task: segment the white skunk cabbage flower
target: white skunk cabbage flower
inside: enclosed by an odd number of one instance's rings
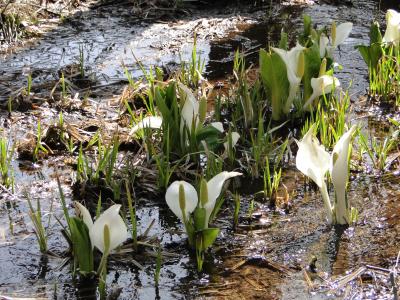
[[[400,13],[392,9],[389,9],[386,14],[386,20],[387,26],[385,34],[382,40],[383,42],[388,43],[393,43],[398,44],[400,41]]]
[[[89,234],[92,246],[98,248],[103,254],[105,250],[104,233],[104,228],[107,224],[110,232],[110,247],[109,252],[116,248],[126,240],[128,236],[127,228],[125,223],[119,213],[121,205],[114,205],[109,208],[102,213],[93,223],[93,221],[87,208],[78,202],[75,202],[75,206],[78,214],[89,229]]]
[[[233,132],[231,133],[232,137],[232,147],[235,147],[240,138],[240,134],[237,132]],[[224,131],[223,124],[220,122],[213,122],[209,124],[220,132],[223,133],[224,133]],[[227,140],[224,144],[225,152],[227,152],[228,151],[229,143]]]
[[[148,128],[154,129],[158,129],[161,128],[163,119],[159,116],[149,116],[144,118],[135,125],[131,130],[129,134],[130,135],[132,135],[138,131],[138,130]]]
[[[321,34],[319,43],[320,53],[320,57],[322,58],[326,55],[329,57],[333,57],[333,53],[335,49],[347,39],[351,32],[352,31],[353,23],[349,22],[343,23],[337,26],[335,22],[332,23],[331,32],[331,38],[329,39],[323,34]]]
[[[184,125],[186,125],[190,133],[192,129],[192,125],[194,122],[195,127],[193,128],[197,128],[199,121],[199,102],[198,102],[193,94],[190,89],[181,83],[178,82],[178,86],[181,92],[181,96],[183,99],[184,103],[181,112],[181,116],[182,120],[181,125],[181,132],[183,129]]]
[[[354,124],[339,140],[334,147],[333,152],[331,157],[331,161],[330,172],[336,195],[335,207],[336,221],[339,224],[350,224],[349,215],[350,206],[346,198],[346,188],[349,177],[348,167],[349,168],[348,162],[349,148],[351,139],[356,129]]]
[[[313,134],[315,123],[304,136],[300,142],[297,142],[299,148],[296,157],[296,166],[298,170],[311,179],[317,184],[321,192],[327,214],[328,224],[350,224],[350,206],[346,198],[346,186],[349,178],[348,161],[349,147],[352,135],[356,129],[355,124],[342,136],[334,147],[332,155],[329,154],[319,142]],[[334,187],[336,196],[335,205],[332,206],[327,189],[325,178],[325,173],[329,170]]]
[[[234,148],[239,140],[240,138],[240,134],[237,132],[233,132],[231,133],[232,139],[232,148]],[[227,153],[229,146],[229,141],[228,141],[224,142],[225,153],[226,151]]]
[[[216,175],[207,182],[208,199],[207,200],[203,207],[206,211],[206,219],[205,224],[207,225],[212,212],[214,209],[216,202],[216,201],[220,195],[225,181],[233,177],[240,176],[243,174],[239,172],[232,172],[224,171]]]
[[[320,35],[319,46],[320,56],[321,58],[325,57],[326,53],[328,49],[329,42],[329,38],[323,33]]]
[[[323,198],[324,204],[327,214],[328,223],[331,224],[333,220],[332,211],[332,206],[329,197],[325,180],[325,175],[330,167],[331,159],[329,154],[319,142],[314,135],[315,124],[310,127],[310,128],[301,141],[296,141],[298,146],[298,151],[296,157],[296,168],[316,183],[320,190]]]
[[[189,219],[190,215],[195,209],[198,203],[198,197],[196,189],[190,184],[185,181],[174,181],[167,189],[165,197],[167,204],[171,210],[182,222]],[[179,198],[179,192],[180,186],[183,186],[185,198],[185,202],[182,210]],[[184,217],[183,213],[184,211],[185,217]]]
[[[288,51],[278,48],[272,47],[272,50],[277,53],[284,62],[286,67],[287,73],[287,77],[290,85],[288,98],[285,105],[284,110],[285,113],[289,113],[291,107],[294,99],[299,88],[301,80],[304,74],[304,56],[302,53],[305,48],[298,43],[294,47]]]
[[[220,132],[223,133],[224,131],[223,124],[220,122],[213,122],[209,124]]]
[[[318,140],[314,135],[315,123],[308,131],[304,136],[301,141],[297,141],[298,149],[296,160],[296,167],[305,175],[312,179],[318,186],[318,187],[322,187],[325,180],[324,178],[326,173],[330,167],[330,154],[325,150],[323,145],[320,144]]]
[[[174,181],[168,188],[165,196],[167,204],[171,210],[181,221],[188,220],[191,214],[196,208],[198,204],[198,196],[196,190],[190,183],[183,181]],[[215,206],[216,201],[220,194],[223,186],[226,180],[233,177],[237,176],[242,175],[242,173],[236,172],[229,172],[225,171],[218,174],[211,179],[207,183],[208,198],[206,202],[203,207],[206,211],[206,224],[207,226],[211,214]],[[180,186],[183,186],[185,198],[185,202],[182,206],[179,199],[179,190]],[[182,212],[183,210],[185,214],[185,217]]]
[[[336,27],[336,30],[336,32],[331,34],[332,39],[332,43],[333,49],[335,49],[346,40],[349,36],[351,32],[353,27],[353,23],[349,22],[348,22],[338,25],[337,28],[335,24],[331,27],[334,28]]]
[[[309,109],[312,105],[315,99],[325,94],[326,94],[330,93],[333,89],[335,87],[339,87],[340,83],[338,79],[332,76],[328,75],[323,75],[319,77],[311,79],[311,85],[313,89],[313,93],[312,94],[306,102],[303,107],[304,110]]]

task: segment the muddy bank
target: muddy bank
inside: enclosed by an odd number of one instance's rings
[[[234,8],[228,9],[217,8],[209,10],[195,10],[191,12],[181,13],[178,18],[173,15],[167,20],[137,17],[126,5],[109,5],[92,10],[80,11],[69,18],[61,25],[47,33],[42,38],[25,49],[16,49],[15,53],[3,53],[1,57],[0,72],[0,77],[4,92],[0,95],[4,98],[8,95],[5,90],[14,91],[26,84],[26,77],[28,73],[32,74],[34,84],[58,80],[60,71],[68,72],[71,66],[80,64],[80,55],[84,55],[82,63],[86,72],[95,85],[100,85],[127,81],[124,72],[125,66],[132,75],[134,79],[143,75],[138,62],[144,66],[147,71],[153,65],[164,66],[168,72],[173,72],[180,63],[181,59],[187,61],[190,56],[196,34],[199,54],[207,64],[210,50],[210,41],[224,37],[230,32],[239,31],[238,25],[254,24],[262,17],[263,12],[239,14]]]

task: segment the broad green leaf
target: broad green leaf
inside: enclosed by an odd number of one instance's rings
[[[370,35],[370,45],[378,43],[379,44],[383,43],[382,42],[382,37],[379,26],[379,23],[375,21],[371,26],[370,32],[369,37]]]
[[[202,250],[204,251],[213,244],[216,239],[217,238],[219,233],[219,229],[217,228],[207,228],[202,231],[203,241],[202,245],[203,249]]]
[[[314,44],[313,45],[313,46],[305,50],[304,51],[305,66],[303,80],[304,91],[304,95],[303,99],[309,99],[309,98],[313,92],[313,90],[311,84],[311,79],[313,78],[317,78],[319,74],[321,62],[318,45]]]
[[[371,59],[370,50],[370,46],[363,45],[359,45],[354,47],[357,49],[358,49],[361,55],[365,62],[369,67]]]
[[[221,132],[219,131],[214,127],[210,125],[201,128],[196,131],[196,141],[199,146],[200,142],[204,140],[211,151],[214,151],[219,144],[221,144],[221,138],[220,140]]]
[[[283,108],[288,97],[289,89],[289,83],[287,77],[287,73],[285,64],[277,53],[267,53],[264,49],[260,49],[260,70],[262,81],[266,89],[268,95],[271,102],[272,110],[272,118],[275,120],[279,120],[281,117]]]
[[[368,67],[373,70],[376,70],[378,64],[383,54],[383,50],[381,46],[381,44],[373,44],[369,46],[362,45],[356,46]]]
[[[173,105],[177,104],[176,95],[176,86],[174,82],[171,82],[166,88],[165,93],[165,97],[168,107],[172,107]]]

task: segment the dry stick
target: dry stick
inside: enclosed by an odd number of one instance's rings
[[[155,219],[153,219],[148,227],[145,231],[142,236],[145,238],[145,236],[146,238],[150,230],[154,224],[155,223]]]

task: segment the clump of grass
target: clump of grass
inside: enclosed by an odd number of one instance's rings
[[[33,151],[33,161],[38,161],[39,159],[40,152],[42,152],[46,154],[48,153],[48,150],[44,147],[44,143],[42,141],[42,137],[41,122],[39,118],[37,125],[37,133],[35,147]]]
[[[251,85],[248,80],[247,73],[244,56],[239,54],[239,51],[236,50],[234,60],[233,72],[236,82],[235,87],[233,93],[233,100],[237,107],[234,109],[235,119],[241,120],[243,127],[247,129],[256,125],[258,113],[257,112],[262,107],[259,107],[261,102],[260,91],[261,90],[259,85]]]
[[[23,36],[24,32],[23,27],[21,23],[21,19],[19,15],[17,14],[9,14],[5,13],[5,11],[7,7],[7,4],[6,6],[0,13],[0,32],[2,35],[2,39],[7,42],[10,43],[16,42]]]
[[[201,59],[197,52],[197,39],[195,35],[191,54],[191,58],[189,62],[185,62],[181,57],[181,61],[180,70],[178,76],[178,80],[187,86],[194,88],[198,88],[200,85],[203,78],[202,75],[205,65],[205,59]]]
[[[264,185],[264,196],[272,201],[274,204],[277,196],[278,189],[280,185],[282,173],[282,168],[279,168],[277,172],[276,167],[276,165],[274,165],[272,177],[271,174],[269,160],[270,159],[266,158],[266,163],[264,171],[263,181]]]
[[[317,124],[318,132],[317,132],[320,138],[321,143],[328,149],[332,148],[344,133],[346,128],[346,113],[348,112],[350,105],[350,99],[348,91],[339,94],[341,95],[337,98],[331,94],[329,97],[323,97],[323,101],[317,105],[315,113],[312,113],[305,123],[301,131],[303,136],[307,132],[311,124]]]
[[[11,187],[13,190],[14,186],[14,179],[13,172],[11,168],[11,161],[15,151],[15,148],[13,144],[11,147],[9,141],[5,138],[4,137],[0,139],[0,162],[1,180],[1,184],[8,188]]]
[[[369,93],[373,96],[377,97],[380,101],[385,102],[391,102],[398,106],[400,105],[400,51],[395,49],[394,47],[390,47],[388,53],[382,56],[378,62],[376,69],[371,69],[369,74],[369,78],[370,84]]]
[[[391,133],[383,138],[384,139],[379,139],[375,137],[368,136],[360,132],[359,137],[359,143],[361,148],[361,152],[367,153],[369,158],[372,163],[374,169],[378,170],[379,172],[383,172],[389,168],[390,164],[388,161],[389,154],[394,150],[398,148],[399,144],[399,136],[400,130],[396,130]]]
[[[48,249],[47,238],[47,231],[44,225],[43,224],[43,215],[40,203],[40,199],[39,198],[37,199],[36,208],[33,207],[32,203],[28,194],[26,193],[25,195],[29,205],[29,216],[32,222],[34,227],[34,231],[38,242],[40,251],[43,253],[47,253]],[[51,214],[49,214],[48,225],[50,224]]]
[[[375,99],[385,103],[392,103],[396,106],[400,106],[400,60],[400,49],[394,42],[384,42],[382,36],[378,22],[373,22],[370,29],[370,41],[369,45],[360,45],[356,46],[368,67],[369,79],[369,94]],[[387,24],[387,26],[392,26],[391,24]],[[388,10],[387,14],[390,14]]]
[[[79,154],[77,162],[77,175],[78,181],[88,181],[94,184],[100,184],[100,179],[104,178],[106,183],[110,186],[112,186],[112,181],[113,177],[118,153],[119,143],[118,139],[116,137],[111,144],[107,146],[103,145],[100,137],[97,141],[97,154],[95,157],[94,161],[89,160],[89,158],[84,154],[82,145],[79,150]]]

